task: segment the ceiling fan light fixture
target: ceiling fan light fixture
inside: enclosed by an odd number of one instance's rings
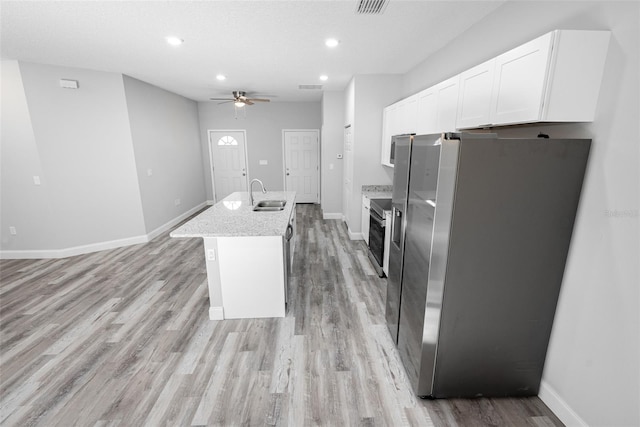
[[[245,106],[245,103],[243,101],[237,100],[239,101],[235,101],[234,104],[236,107],[240,108]]]
[[[226,80],[226,76],[222,74],[218,74],[217,76],[216,74],[216,78],[218,81],[222,81]]]

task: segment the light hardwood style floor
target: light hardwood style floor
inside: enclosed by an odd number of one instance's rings
[[[1,260],[0,313],[1,346],[0,357],[0,426],[132,426],[271,425],[294,426],[321,425],[344,426],[559,426],[563,425],[538,398],[420,400],[412,394],[384,321],[385,279],[378,279],[369,263],[363,241],[349,241],[343,222],[335,220],[324,221],[317,205],[298,205],[298,235],[290,300],[285,318],[212,321],[208,319],[208,298],[202,239],[172,239],[166,234],[146,244],[58,260]]]

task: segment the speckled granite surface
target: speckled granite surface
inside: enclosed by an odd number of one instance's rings
[[[295,192],[269,191],[265,194],[258,191],[254,193],[254,203],[263,200],[287,200],[283,211],[255,212],[249,202],[249,192],[235,192],[170,233],[170,237],[221,237],[244,236],[276,236],[285,234],[290,216],[295,205]]]
[[[366,197],[370,199],[383,198],[392,198],[392,185],[362,185],[362,194]]]

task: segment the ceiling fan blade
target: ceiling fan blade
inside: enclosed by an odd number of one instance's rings
[[[253,105],[253,100],[251,100],[246,98],[241,101],[243,102],[247,105]]]
[[[210,98],[210,100],[219,101],[232,101],[235,99],[227,98]]]
[[[234,100],[226,100],[222,102],[218,102],[218,105],[224,104],[236,101]]]
[[[251,98],[247,100],[249,100],[255,102],[270,102],[270,100],[268,99],[255,98]]]

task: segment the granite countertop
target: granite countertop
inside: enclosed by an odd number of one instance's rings
[[[393,189],[392,185],[362,185],[362,194],[366,197],[370,199],[388,198],[392,198],[392,189]]]
[[[286,205],[282,211],[271,211],[255,212],[249,202],[249,192],[235,192],[170,233],[170,237],[222,237],[245,236],[276,236],[285,235],[291,214],[295,204],[295,191],[269,191],[265,194],[257,190],[254,194],[254,203],[264,200],[286,200]]]

